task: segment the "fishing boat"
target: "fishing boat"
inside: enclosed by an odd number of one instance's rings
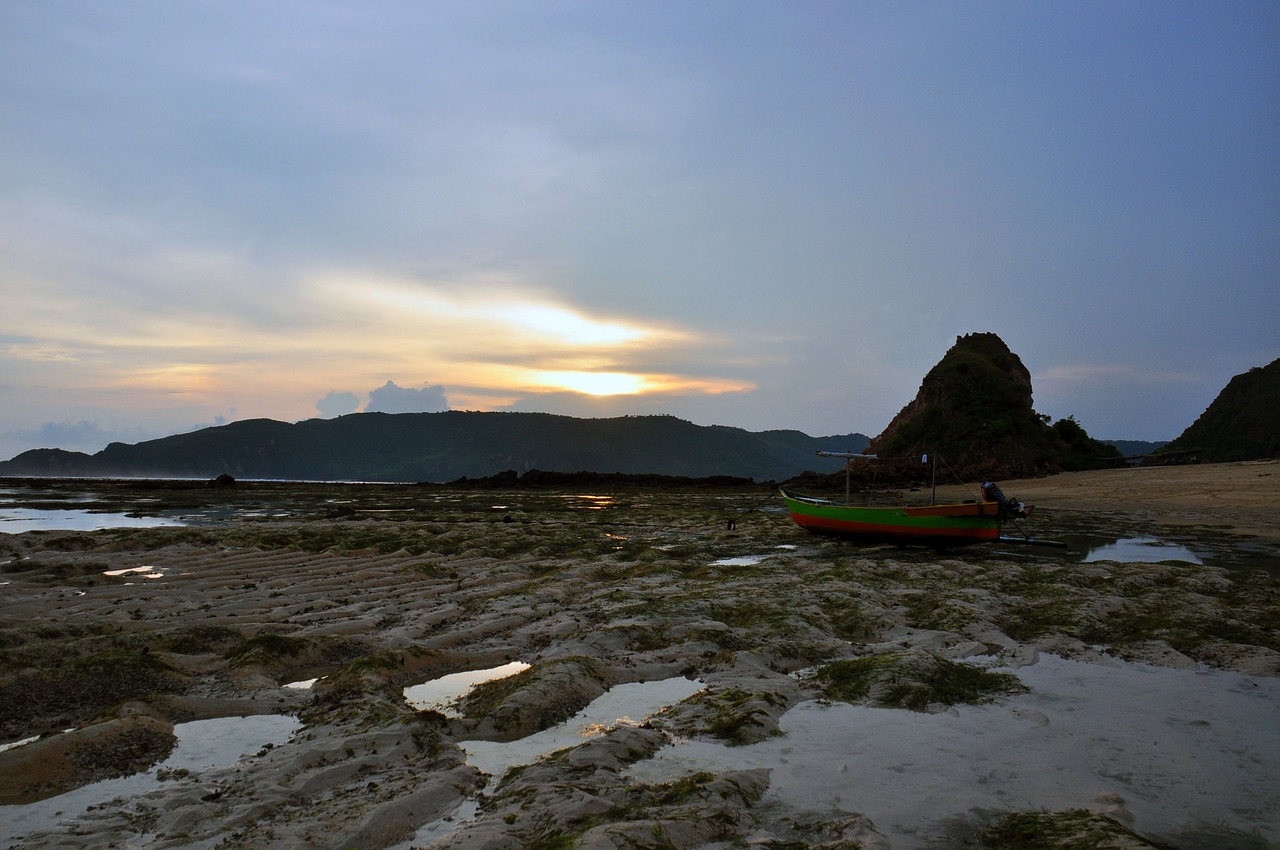
[[[952,547],[1011,539],[1002,537],[1002,527],[1007,521],[1027,516],[1031,508],[1004,495],[995,483],[987,482],[982,487],[982,498],[954,503],[895,506],[861,506],[839,502],[796,494],[780,489],[792,518],[800,527],[812,532],[871,540],[942,547]],[[827,457],[875,457],[866,455],[822,452]],[[1032,542],[1025,538],[1015,538],[1014,542]]]

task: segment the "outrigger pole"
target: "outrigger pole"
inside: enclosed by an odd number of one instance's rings
[[[877,454],[823,451],[819,450],[816,455],[823,457],[845,458],[846,486],[846,503],[850,497],[850,471],[847,459],[879,459]],[[931,504],[936,504],[936,484],[937,456],[936,452],[924,454],[921,459],[922,463],[931,463]]]
[[[845,470],[846,486],[845,490],[846,504],[850,499],[850,469],[847,460],[852,458],[873,459],[878,459],[878,455],[861,453],[835,452],[818,450],[816,454],[822,457],[846,458]]]

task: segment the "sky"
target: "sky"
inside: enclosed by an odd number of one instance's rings
[[[1076,420],[1098,439],[1169,440],[1192,423],[1233,376],[1280,357],[1280,5],[1270,1],[837,2],[517,0],[311,2],[7,0],[0,4],[0,459],[37,446],[87,451],[260,416],[289,422],[361,411],[516,410],[594,417],[663,413],[700,423],[823,435],[881,432],[960,334],[996,332],[1031,371],[1037,412]]]

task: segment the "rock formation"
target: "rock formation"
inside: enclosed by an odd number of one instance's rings
[[[898,413],[883,432],[871,441],[867,451],[885,459],[902,459],[896,466],[880,461],[870,473],[884,480],[928,480],[929,466],[920,462],[924,455],[939,455],[948,472],[967,480],[1028,477],[1112,465],[1121,457],[1115,449],[1092,439],[1072,417],[1050,425],[1047,417],[1037,414],[1033,408],[1031,375],[1018,356],[994,333],[975,333],[958,337],[956,343],[926,375],[915,398]]]

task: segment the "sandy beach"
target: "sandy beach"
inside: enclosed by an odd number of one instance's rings
[[[243,484],[224,489],[131,482],[0,482],[10,508],[131,515],[137,527],[0,533],[0,744],[0,845],[29,848],[642,848],[1000,848],[1026,846],[1026,836],[1090,839],[1095,847],[1262,848],[1280,843],[1280,596],[1280,463],[1259,462],[1079,473],[1000,484],[1006,493],[1036,506],[1026,532],[1069,542],[1067,550],[1003,544],[942,552],[816,538],[796,528],[769,489],[605,492],[473,491],[418,486]],[[404,690],[443,676],[515,663],[523,672],[480,686],[449,706],[413,707]],[[971,498],[972,485],[939,488],[939,498]]]
[[[1280,540],[1280,462],[1268,460],[1239,463],[1143,467],[1061,474],[1046,478],[1001,482],[1005,493],[1048,510],[1059,508],[1090,511],[1114,511],[1168,525],[1201,526],[1209,529]],[[944,487],[939,489],[940,501],[944,494],[956,496],[970,488]]]

